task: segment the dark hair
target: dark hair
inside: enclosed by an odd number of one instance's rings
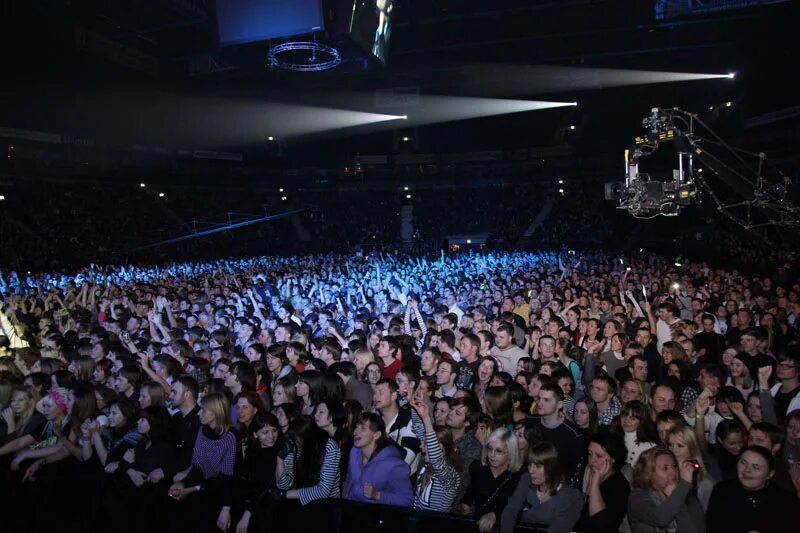
[[[543,383],[540,388],[540,394],[542,390],[543,391],[547,391],[552,392],[555,396],[557,401],[563,402],[565,400],[565,396],[563,390],[556,384],[552,382],[548,383]]]
[[[543,440],[530,445],[528,451],[527,463],[541,465],[544,469],[545,479],[544,486],[551,495],[555,495],[559,486],[564,480],[565,470],[555,445],[548,441]]]
[[[780,427],[768,422],[753,423],[749,430],[749,434],[756,430],[764,432],[769,438],[772,447],[778,444],[782,444],[786,436],[785,431]]]
[[[510,390],[506,387],[493,386],[486,389],[484,400],[484,406],[487,412],[492,418],[494,429],[511,423],[513,419],[513,405]]]
[[[357,378],[357,369],[354,363],[350,361],[337,361],[330,366],[326,372],[335,374],[340,373],[350,378]]]
[[[376,441],[374,450],[372,456],[368,458],[368,461],[377,456],[380,451],[388,446],[392,445],[392,440],[387,435],[385,424],[381,416],[375,413],[367,412],[363,412],[359,415],[356,423],[368,426],[372,431],[381,433],[381,437]]]
[[[74,428],[79,428],[82,423],[87,419],[95,417],[97,413],[97,404],[94,389],[90,383],[86,382],[77,382],[72,392],[73,396],[73,404],[70,417]]]
[[[230,372],[235,375],[241,386],[242,390],[256,391],[257,381],[256,373],[252,366],[249,362],[242,361],[238,361],[230,367]]]
[[[309,401],[312,406],[319,402],[322,396],[323,384],[323,373],[316,370],[304,370],[298,377],[298,383],[301,382],[305,383],[309,388]]]
[[[188,376],[182,376],[175,381],[178,382],[186,389],[190,392],[193,398],[197,401],[199,395],[200,389],[198,382],[195,378]]]
[[[615,380],[605,372],[600,372],[594,377],[592,381],[602,381],[607,384],[609,392],[616,395],[617,391],[617,384]]]
[[[646,404],[638,400],[633,400],[624,404],[620,410],[620,414],[614,421],[613,426],[613,430],[621,435],[624,433],[621,424],[621,419],[625,414],[630,413],[640,421],[636,431],[636,444],[647,442],[658,443],[657,431],[650,415],[650,409]]]
[[[461,406],[466,406],[466,419],[469,423],[469,428],[474,429],[481,415],[481,406],[478,400],[468,397],[461,397],[457,398],[454,398],[449,407],[454,408]]]
[[[272,413],[265,411],[259,411],[253,418],[248,429],[249,433],[253,436],[259,431],[265,427],[272,427],[278,429],[280,436],[280,426],[276,416]]]
[[[720,390],[716,397],[716,402],[724,402],[729,403],[733,402],[738,403],[744,406],[746,403],[742,394],[740,390],[733,386],[723,386]]]
[[[115,431],[116,435],[121,436],[127,433],[136,423],[138,419],[137,407],[130,399],[120,396],[108,405],[109,409],[115,405],[117,406],[125,420],[125,426]]]
[[[335,403],[341,405],[344,401],[346,397],[346,388],[344,382],[340,376],[334,373],[335,374],[325,374],[322,379],[321,400]]]
[[[716,430],[716,438],[718,442],[725,440],[730,435],[735,433],[746,434],[745,428],[739,421],[735,420],[725,419],[718,424]]]
[[[390,393],[397,393],[398,387],[395,381],[387,378],[381,378],[375,385],[376,388],[381,385],[386,385],[389,387]]]
[[[140,418],[145,418],[148,422],[150,429],[148,434],[151,441],[164,442],[172,442],[174,437],[172,419],[166,407],[159,405],[152,405],[143,409],[140,414]]]
[[[310,416],[304,415],[298,415],[290,422],[286,437],[290,450],[293,454],[294,472],[294,488],[313,487],[319,482],[323,459],[325,452],[328,435],[315,424]]]
[[[757,454],[761,456],[766,462],[768,466],[768,470],[771,472],[775,471],[776,464],[775,459],[770,450],[767,449],[762,446],[755,445],[751,445],[742,449],[742,450],[739,456],[740,457],[746,452],[752,452]]]
[[[588,440],[588,444],[596,443],[604,449],[613,460],[615,469],[619,470],[625,465],[627,457],[627,451],[623,436],[619,433],[610,431],[606,428],[601,428],[601,430],[591,435]]]

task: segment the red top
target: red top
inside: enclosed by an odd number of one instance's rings
[[[388,379],[394,380],[397,374],[403,365],[402,361],[396,358],[389,366],[384,367],[382,373],[382,377]]]

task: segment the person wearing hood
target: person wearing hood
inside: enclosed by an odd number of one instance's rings
[[[347,475],[344,483],[343,498],[360,502],[409,507],[413,504],[413,494],[410,479],[410,470],[403,458],[399,448],[388,438],[384,422],[379,415],[365,412],[361,414],[354,430],[354,445],[351,451]]]

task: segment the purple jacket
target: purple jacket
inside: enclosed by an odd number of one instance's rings
[[[395,445],[390,445],[379,451],[366,465],[362,465],[362,452],[360,448],[353,447],[350,452],[349,464],[343,492],[343,498],[360,502],[409,507],[413,504],[413,494],[410,479],[410,468],[401,457],[400,451]],[[376,501],[366,498],[363,487],[365,483],[371,483],[380,494],[380,499]]]

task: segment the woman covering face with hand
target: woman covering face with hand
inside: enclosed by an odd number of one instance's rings
[[[630,486],[628,482],[620,471],[626,460],[626,450],[623,436],[605,429],[589,437],[588,454],[588,463],[584,471],[583,492],[586,496],[586,501],[577,530],[582,531],[618,531],[626,513]]]
[[[705,523],[702,507],[693,490],[694,467],[687,462],[679,465],[671,451],[660,448],[653,448],[642,453],[634,470],[634,488],[630,495],[628,503],[628,518],[632,533],[654,533],[667,530],[685,533],[704,533]]]

